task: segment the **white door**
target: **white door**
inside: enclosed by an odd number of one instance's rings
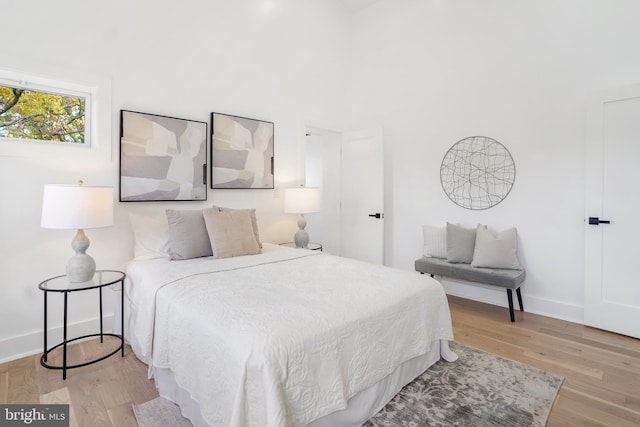
[[[637,187],[640,182],[640,85],[609,90],[597,96],[589,109],[587,136],[587,188],[585,225],[586,251],[584,317],[585,324],[626,335],[640,338],[640,276],[636,268],[640,258],[640,192]]]
[[[384,264],[384,167],[382,135],[382,129],[372,129],[360,131],[348,132],[342,134],[341,154],[341,256],[353,258],[378,264]]]

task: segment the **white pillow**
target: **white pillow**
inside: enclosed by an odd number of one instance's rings
[[[168,242],[169,236],[167,219],[164,213],[157,215],[148,215],[129,212],[129,217],[134,235],[134,259],[138,260],[142,260],[158,258],[165,258],[169,257],[168,248]]]
[[[494,234],[484,225],[478,225],[476,232],[476,238],[473,259],[471,263],[471,267],[480,267],[510,269],[521,269],[517,255],[517,229],[513,228]]]
[[[428,225],[423,225],[423,233],[424,241],[423,256],[428,257],[445,259],[447,255],[446,227],[440,227]]]

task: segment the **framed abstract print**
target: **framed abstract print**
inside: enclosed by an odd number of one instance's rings
[[[274,189],[274,123],[247,118],[217,113],[211,113],[211,189]]]
[[[190,201],[207,199],[207,123],[203,122],[137,112],[121,110],[120,127],[120,201]]]

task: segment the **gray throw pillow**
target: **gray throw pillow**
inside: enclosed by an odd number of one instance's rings
[[[169,236],[168,245],[170,258],[173,260],[182,260],[201,257],[212,256],[213,253],[205,223],[202,210],[187,210],[183,211],[167,209],[166,213],[169,231]]]
[[[476,236],[476,229],[467,229],[447,222],[447,228],[446,232],[447,246],[446,250],[447,256],[447,261],[453,263],[470,263],[473,259]]]

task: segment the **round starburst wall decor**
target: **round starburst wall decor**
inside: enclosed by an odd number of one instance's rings
[[[506,198],[513,186],[515,179],[515,164],[509,151],[500,143],[492,138],[481,136],[472,136],[459,141],[450,148],[443,159],[440,171],[440,177],[443,190],[454,203],[466,209],[477,210],[487,209],[496,205]]]

